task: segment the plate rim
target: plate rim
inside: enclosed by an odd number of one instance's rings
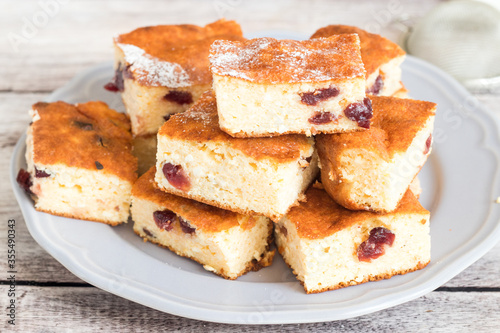
[[[161,299],[163,306],[149,302],[149,297],[144,298],[136,287],[125,285],[129,288],[134,288],[130,294],[118,293],[110,287],[109,281],[105,277],[97,275],[90,279],[86,273],[90,270],[60,253],[55,245],[50,243],[50,239],[44,239],[32,223],[31,214],[42,214],[42,213],[27,210],[22,204],[23,200],[22,195],[26,196],[16,184],[15,178],[18,168],[18,162],[24,148],[25,134],[16,143],[11,159],[9,176],[14,192],[30,234],[37,242],[43,248],[71,272],[81,279],[101,289],[143,305],[176,315],[194,319],[221,323],[236,324],[242,324],[235,319],[240,312],[229,312],[225,310],[198,308],[166,299]],[[398,305],[417,298],[426,294],[439,287],[475,262],[496,245],[500,236],[500,219],[496,223],[490,233],[485,238],[479,239],[471,238],[478,242],[466,251],[464,245],[450,254],[458,255],[461,261],[453,260],[446,265],[447,269],[439,271],[424,288],[418,284],[403,292],[398,292],[392,295],[397,297],[391,301],[385,301],[381,304],[376,302],[379,298],[375,299],[369,307],[362,310],[353,309],[340,315],[329,314],[327,309],[318,311],[318,309],[283,310],[280,316],[276,312],[260,322],[247,322],[243,324],[275,324],[304,323],[338,320],[356,317]],[[88,76],[109,67],[112,62],[108,61],[88,68],[71,79],[67,84],[53,92],[46,100],[50,102],[71,89]],[[410,62],[428,69],[445,81],[447,85],[461,96],[472,96],[461,85],[448,75],[434,66],[414,57],[407,56]],[[477,104],[474,108],[481,112],[471,115],[475,120],[483,126],[497,126],[493,117],[481,104]],[[498,135],[490,130],[484,136],[480,144],[493,152],[498,166],[499,158],[498,154],[494,150],[491,142],[487,144],[486,137],[490,136],[496,146],[500,148],[500,143]],[[491,211],[483,222],[480,229],[484,228],[488,221],[494,217],[495,204],[492,202]],[[499,177],[499,171],[496,167],[492,188],[494,192]],[[244,316],[263,315],[258,311],[245,311]],[[454,252],[465,251],[464,255],[459,255]],[[293,316],[297,313],[308,314],[303,316]],[[484,119],[480,119],[478,114],[481,114]]]

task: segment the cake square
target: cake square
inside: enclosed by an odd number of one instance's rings
[[[350,211],[335,203],[325,191],[313,186],[306,193],[306,201],[302,202],[279,221],[275,228],[275,234],[278,250],[303,286],[307,293],[317,293],[372,281],[390,278],[395,275],[403,274],[424,268],[430,261],[430,247],[429,212],[422,207],[410,191],[406,193],[397,209],[390,213],[380,214],[364,211]]]
[[[153,167],[137,180],[132,190],[132,204],[131,211],[135,233],[147,240],[167,248],[179,255],[199,262],[207,270],[227,279],[235,279],[249,271],[256,271],[271,264],[275,251],[269,249],[273,238],[273,223],[266,217],[254,215],[243,215],[211,206],[178,196],[166,193],[158,189],[154,182],[155,168]]]
[[[289,207],[297,203],[305,190],[318,173],[318,157],[314,149],[314,140],[303,135],[287,135],[269,138],[234,138],[222,131],[218,126],[217,105],[213,91],[207,91],[192,108],[181,114],[173,115],[160,129],[158,135],[158,148],[155,180],[160,188],[164,191],[244,214],[258,214],[277,220],[288,211]]]
[[[349,209],[356,210],[369,210],[381,212],[389,212],[397,208],[398,203],[426,161],[431,151],[432,137],[436,104],[429,102],[380,96],[372,96],[373,114],[371,128],[367,131],[316,136],[316,142],[320,161],[322,182],[326,190],[337,203]]]
[[[406,56],[404,50],[395,43],[377,34],[373,34],[359,28],[353,26],[339,25],[330,25],[320,29],[313,34],[311,38],[323,38],[341,34],[351,34],[356,33],[360,38],[361,55],[366,72],[366,93],[372,95],[384,96],[405,97],[407,92],[401,81],[401,70],[400,66]]]
[[[301,41],[260,38],[240,42],[219,40],[213,43],[210,50],[210,68],[213,75],[213,86],[217,99],[220,128],[234,137],[259,137],[293,133],[306,134],[347,132],[368,128],[371,115],[371,109],[365,98],[365,72],[359,48],[359,39],[354,33],[323,38]]]
[[[36,209],[47,213],[74,218],[101,222],[115,226],[128,220],[132,186],[136,179],[137,161],[132,154],[132,139],[128,117],[111,109],[103,102],[91,102],[73,105],[62,102],[46,103],[41,102],[34,104],[30,113],[33,119],[27,131],[26,146],[27,171],[21,170],[17,180],[34,198]]]
[[[240,26],[234,21],[219,20],[204,27],[192,25],[162,25],[139,28],[129,33],[123,34],[114,38],[115,56],[115,75],[112,81],[105,86],[109,90],[122,92],[122,98],[132,123],[132,132],[134,136],[139,136],[156,133],[165,120],[172,114],[185,111],[200,97],[203,92],[210,88],[212,81],[208,59],[209,47],[213,41],[219,39],[243,40]]]

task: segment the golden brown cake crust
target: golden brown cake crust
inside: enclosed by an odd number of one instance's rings
[[[411,144],[415,136],[425,125],[429,118],[435,114],[436,104],[431,102],[420,101],[408,99],[402,99],[394,97],[370,96],[372,102],[373,116],[369,130],[355,132],[324,135],[318,135],[316,138],[319,153],[322,151],[326,153],[320,155],[320,159],[325,162],[328,157],[340,156],[340,150],[355,149],[363,149],[377,152],[382,158],[390,158],[396,153],[406,151]]]
[[[40,118],[32,123],[33,139],[34,164],[50,165],[59,164],[115,175],[122,179],[133,182],[137,179],[137,160],[132,154],[132,137],[130,131],[130,123],[127,116],[111,109],[103,102],[91,102],[73,105],[59,101],[51,103],[40,102],[33,105]]]
[[[379,216],[386,216],[402,214],[430,214],[427,210],[422,207],[411,191],[408,190],[401,200],[397,209],[391,213],[381,214],[365,211],[351,211],[339,205],[323,190],[312,186],[305,192],[306,200],[290,210],[286,217],[296,226],[299,237],[307,239],[320,239],[331,235],[350,226],[368,219],[373,219]]]
[[[212,76],[209,70],[209,64],[208,57],[210,45],[216,40],[220,39],[237,40],[243,40],[242,32],[239,24],[234,21],[228,21],[221,19],[204,27],[200,27],[195,25],[162,25],[139,28],[129,33],[120,35],[115,38],[115,45],[124,44],[133,45],[143,50],[149,55],[160,60],[179,65],[188,74],[190,85],[201,84],[209,84],[212,80]],[[157,85],[148,80],[146,76],[137,75],[136,78],[142,85]]]
[[[272,38],[258,38],[242,42],[218,40],[213,43],[210,50],[210,63],[212,73],[223,76],[228,76],[258,83],[281,83],[312,82],[349,79],[359,77],[364,77],[365,72],[359,49],[359,40],[355,33],[311,40],[300,41],[288,40],[279,40]]]
[[[357,27],[342,25],[330,25],[317,30],[311,37],[311,39],[342,34],[350,34],[354,33],[358,34],[361,44],[361,55],[365,68],[367,77],[376,71],[380,66],[397,57],[405,55],[405,52],[398,45],[379,35],[370,33]]]
[[[218,232],[229,229],[236,226],[239,226],[244,229],[250,229],[255,225],[256,221],[254,217],[237,213],[212,206],[189,199],[164,192],[158,189],[154,181],[154,176],[156,171],[155,167],[153,167],[137,180],[132,189],[132,196],[151,201],[168,209],[188,220],[195,227],[206,232]]]
[[[216,101],[213,91],[207,91],[201,97],[189,110],[183,113],[174,115],[159,129],[159,136],[166,136],[174,139],[199,142],[199,143],[212,142],[222,142],[258,160],[266,158],[276,160],[279,162],[286,162],[295,160],[305,155],[310,156],[309,152],[313,141],[302,135],[288,135],[266,138],[234,138],[220,129],[219,126]]]

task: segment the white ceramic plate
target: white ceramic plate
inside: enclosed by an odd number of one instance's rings
[[[19,168],[24,167],[25,137],[19,140],[12,158],[10,176],[14,191],[31,234],[38,243],[76,276],[104,290],[150,307],[176,315],[202,320],[227,323],[256,324],[300,323],[339,320],[366,314],[412,300],[437,288],[470,265],[492,248],[500,237],[500,205],[494,203],[500,191],[499,158],[500,147],[496,121],[467,91],[440,70],[415,58],[408,57],[403,66],[403,80],[414,98],[438,102],[433,153],[419,176],[424,190],[421,201],[431,212],[432,260],[426,269],[388,280],[373,282],[319,294],[307,295],[278,255],[273,265],[258,272],[252,272],[234,281],[227,281],[203,270],[202,266],[149,243],[145,243],[133,233],[131,224],[116,227],[53,216],[35,211],[31,200],[14,181]],[[102,87],[114,75],[110,62],[89,69],[76,77],[64,87],[54,92],[47,101],[85,102],[91,100],[104,100],[113,108],[124,110],[119,95],[107,92]]]

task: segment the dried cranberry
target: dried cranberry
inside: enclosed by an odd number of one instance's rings
[[[366,90],[366,94],[378,95],[382,89],[384,85],[383,79],[382,79],[381,75],[378,75],[374,83],[370,88]]]
[[[364,98],[363,103],[359,102],[355,103],[351,103],[344,111],[344,113],[348,119],[352,120],[357,122],[360,127],[366,128],[370,128],[370,119],[373,117],[371,100],[368,98]]]
[[[368,262],[381,256],[385,253],[385,245],[392,246],[395,239],[395,234],[389,230],[383,227],[373,228],[370,232],[369,237],[366,241],[360,244],[357,250],[357,254],[359,261],[363,261]]]
[[[168,231],[172,230],[173,226],[173,222],[174,222],[177,216],[175,213],[169,210],[165,210],[161,211],[156,211],[153,213],[153,217],[156,224],[160,229]]]
[[[124,78],[130,79],[134,79],[133,73],[130,69],[131,65],[126,66],[122,71],[122,74]]]
[[[30,188],[33,184],[32,185],[31,177],[30,173],[23,169],[20,169],[16,178],[17,183],[29,194],[33,194]]]
[[[121,64],[119,64],[117,70],[116,68],[115,73],[113,79],[103,87],[108,91],[117,92],[122,92],[124,89],[124,87],[123,72]]]
[[[317,125],[329,123],[337,119],[335,115],[334,115],[329,112],[316,112],[314,116],[308,119],[308,121],[309,123]]]
[[[108,83],[104,85],[104,89],[105,89],[112,92],[116,92],[120,91],[116,84],[113,82],[108,82]]]
[[[189,104],[193,103],[193,98],[191,93],[186,91],[184,91],[170,90],[163,98],[166,100],[176,103],[180,105]]]
[[[143,228],[144,233],[148,236],[150,237],[154,237],[154,236],[147,228]]]
[[[165,163],[162,169],[163,173],[169,182],[172,186],[183,191],[187,191],[190,187],[190,183],[184,171],[180,165],[174,165],[170,163]]]
[[[89,131],[93,130],[93,125],[90,123],[83,122],[79,121],[73,121],[73,125],[85,131]]]
[[[331,88],[318,89],[312,92],[308,92],[302,93],[300,94],[301,98],[301,102],[307,105],[313,106],[318,104],[320,102],[327,99],[338,96],[339,92],[339,89],[335,87],[329,87]]]
[[[195,232],[195,228],[193,228],[189,225],[187,221],[186,221],[180,217],[179,216],[179,220],[180,226],[183,232],[186,233],[191,234]]]
[[[35,177],[37,178],[41,178],[50,177],[50,174],[42,170],[40,170],[35,167]]]
[[[430,150],[432,142],[432,134],[430,134],[430,135],[426,141],[426,146],[424,151],[424,155],[428,154]]]
[[[282,225],[279,225],[279,230],[281,234],[285,237],[287,237],[288,232],[287,231],[286,227]]]

